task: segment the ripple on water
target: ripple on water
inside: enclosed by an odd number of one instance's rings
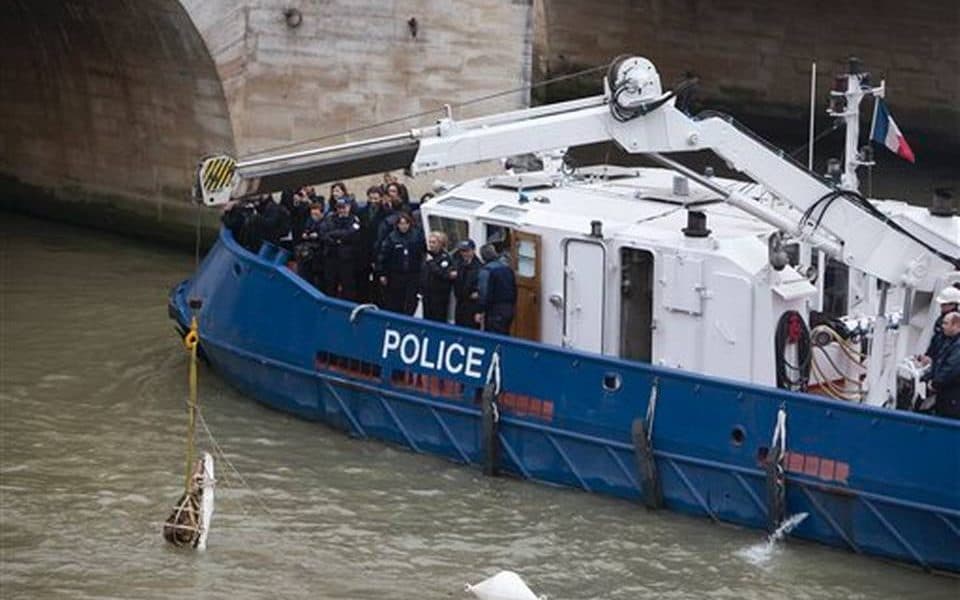
[[[0,284],[12,305],[4,351],[11,337],[24,340],[16,355],[6,354],[0,397],[0,547],[3,551],[0,584],[3,598],[102,598],[307,599],[458,598],[465,582],[475,582],[502,569],[517,570],[537,593],[562,598],[918,598],[960,598],[955,582],[809,544],[786,543],[765,566],[753,564],[736,553],[761,539],[761,534],[662,512],[652,513],[630,503],[507,479],[489,480],[472,469],[373,442],[352,439],[330,428],[288,417],[245,398],[201,367],[201,403],[206,421],[249,488],[225,464],[218,465],[218,503],[208,552],[202,555],[170,549],[159,536],[160,525],[182,490],[187,362],[165,314],[165,291],[192,270],[192,257],[17,218],[0,220],[0,233],[14,249],[15,264],[0,271]]]

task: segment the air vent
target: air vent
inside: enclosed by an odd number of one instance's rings
[[[487,187],[514,190],[529,190],[546,189],[554,187],[553,180],[548,176],[540,174],[525,174],[521,175],[502,175],[489,178],[486,182]]]

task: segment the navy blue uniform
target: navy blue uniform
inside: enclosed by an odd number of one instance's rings
[[[939,349],[937,357],[933,363],[930,374],[930,380],[936,392],[935,414],[946,417],[960,419],[960,336],[945,337]]]
[[[323,289],[323,248],[322,237],[323,220],[314,220],[309,216],[301,227],[301,233],[295,254],[298,262],[298,272],[317,289]]]
[[[292,242],[290,222],[290,215],[286,208],[276,203],[271,198],[260,202],[259,208],[261,236],[263,240],[285,248],[291,250]]]
[[[424,264],[421,273],[421,281],[420,288],[423,301],[423,314],[424,318],[436,321],[446,322],[448,313],[449,301],[452,284],[450,274],[453,268],[453,262],[449,254],[441,250],[435,253],[427,252],[424,258]]]
[[[281,205],[289,212],[291,226],[290,226],[292,237],[296,245],[301,240],[305,224],[309,218],[310,206],[312,202],[319,200],[315,195],[298,197],[297,193],[290,191],[284,191],[281,197]]]
[[[514,316],[517,293],[515,276],[511,268],[499,260],[492,260],[481,267],[478,278],[479,303],[482,310],[485,314],[485,330],[508,335]]]
[[[384,297],[385,307],[389,310],[412,315],[416,309],[416,294],[419,283],[419,275],[425,249],[421,237],[412,226],[405,234],[396,229],[389,233],[381,243],[376,262],[375,269],[378,276],[385,276],[387,281]]]
[[[356,300],[357,289],[356,280],[358,269],[357,262],[360,257],[359,245],[361,241],[360,233],[361,229],[360,220],[352,214],[341,216],[335,213],[329,215],[323,220],[321,237],[324,245],[324,291],[329,295],[351,300]]]
[[[931,361],[936,362],[937,357],[943,346],[948,339],[943,332],[943,321],[946,314],[941,314],[936,320],[934,326],[933,334],[925,354],[930,357]]]
[[[453,284],[454,293],[456,300],[455,319],[456,325],[478,329],[479,325],[476,321],[476,315],[481,312],[479,300],[479,273],[483,263],[475,256],[468,264],[459,255],[454,267],[457,272],[457,276]]]
[[[258,251],[261,243],[259,231],[259,220],[255,204],[248,202],[236,202],[228,205],[221,218],[224,225],[233,234],[234,238],[241,246],[254,253]]]

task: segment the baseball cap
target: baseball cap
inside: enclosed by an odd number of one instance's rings
[[[470,239],[464,239],[457,243],[456,250],[475,250],[476,247],[474,242]]]

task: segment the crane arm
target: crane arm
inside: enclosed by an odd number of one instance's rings
[[[932,247],[866,203],[854,201],[856,197],[829,184],[792,162],[782,153],[728,119],[713,114],[693,119],[675,107],[670,92],[663,94],[655,67],[644,58],[627,58],[612,64],[604,95],[467,120],[440,119],[435,125],[401,134],[335,146],[238,161],[234,186],[215,191],[203,189],[203,200],[210,204],[225,202],[232,192],[233,197],[295,188],[299,186],[381,172],[402,167],[414,174],[513,155],[612,140],[629,153],[648,155],[677,171],[685,168],[661,154],[710,150],[775,194],[777,201],[767,202],[745,196],[687,170],[683,172],[721,194],[730,203],[776,227],[821,248],[836,259],[887,282],[930,291],[943,274],[958,267],[960,241],[951,244],[953,255]]]

